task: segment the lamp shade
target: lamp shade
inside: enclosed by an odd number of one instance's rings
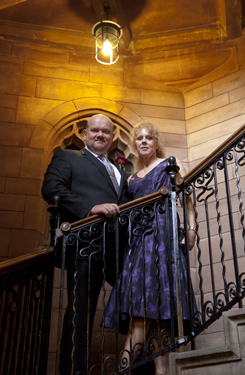
[[[109,65],[113,64],[118,60],[119,56],[119,40],[123,33],[121,27],[116,23],[112,21],[105,20],[97,23],[93,26],[92,31],[93,36],[96,40],[96,45],[95,50],[96,52],[95,57],[97,61],[103,64]]]

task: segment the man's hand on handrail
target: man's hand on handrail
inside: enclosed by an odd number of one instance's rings
[[[113,203],[104,203],[106,204],[95,205],[90,211],[90,215],[102,214],[106,216],[106,218],[114,218],[118,215],[116,214],[120,214],[120,210],[118,205]]]

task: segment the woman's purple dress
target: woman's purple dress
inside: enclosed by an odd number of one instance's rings
[[[135,231],[130,240],[131,246],[128,245],[125,251],[124,260],[119,279],[119,326],[120,332],[126,334],[128,329],[130,308],[132,316],[144,318],[144,304],[146,307],[146,318],[157,319],[159,314],[160,320],[170,320],[171,316],[170,301],[170,290],[167,261],[166,234],[167,229],[165,224],[166,216],[164,212],[160,212],[156,210],[157,219],[149,212],[150,220],[147,214],[142,216],[137,221],[137,216],[133,217],[133,222],[132,227]],[[166,170],[169,161],[166,159],[161,162],[143,178],[138,177],[137,174],[133,175],[129,183],[129,191],[132,195],[134,199],[156,192],[163,186],[170,188],[170,177]],[[182,289],[183,319],[189,319],[188,296],[186,265],[183,252],[180,248],[181,285]],[[114,284],[104,315],[105,323],[105,327],[115,329],[115,323],[116,289]],[[159,272],[159,280],[157,280],[157,276],[156,245],[158,242]],[[172,271],[174,276],[174,253],[172,248],[171,255]],[[145,304],[144,301],[144,267],[145,269]],[[175,276],[173,281],[174,295],[176,297],[175,286]],[[142,237],[142,233],[146,230],[147,234]],[[176,311],[176,299],[175,297],[175,313]]]

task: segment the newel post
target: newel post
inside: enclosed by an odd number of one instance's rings
[[[177,201],[176,174],[179,170],[179,168],[176,164],[176,158],[172,155],[169,159],[169,164],[167,168],[167,172],[169,173],[171,180],[171,198],[172,216],[173,238],[174,255],[175,265],[175,279],[176,287],[177,309],[178,333],[179,339],[182,339],[184,337],[183,322],[182,300],[181,291],[180,268],[179,246],[178,231],[177,207]]]

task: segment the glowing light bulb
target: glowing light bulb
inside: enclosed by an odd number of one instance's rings
[[[112,50],[111,45],[108,39],[103,43],[103,53],[106,55],[110,55]]]

